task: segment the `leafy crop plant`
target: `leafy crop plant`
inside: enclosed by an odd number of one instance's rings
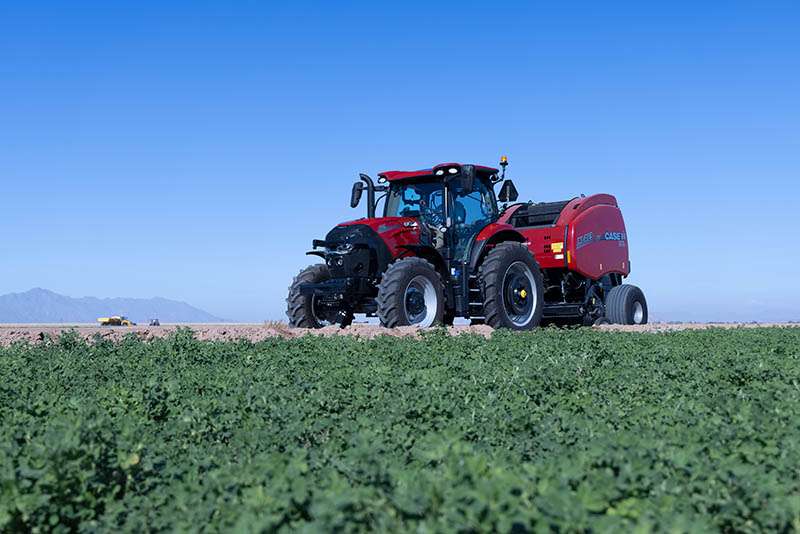
[[[800,529],[800,329],[767,328],[646,334],[547,329],[524,333],[498,332],[489,340],[469,335],[450,337],[436,330],[419,340],[383,337],[370,341],[344,337],[246,342],[199,342],[185,329],[163,340],[85,343],[70,333],[47,343],[0,348],[0,523],[2,531],[417,531],[422,532],[631,531],[790,531]]]

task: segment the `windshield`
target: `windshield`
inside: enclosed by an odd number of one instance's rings
[[[397,182],[391,184],[386,200],[385,209],[385,216],[413,217],[422,219],[426,223],[436,226],[444,225],[444,203],[443,186],[441,182]]]

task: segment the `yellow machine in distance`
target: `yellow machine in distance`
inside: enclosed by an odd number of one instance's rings
[[[102,326],[135,326],[136,324],[124,316],[113,316],[109,317],[102,317],[97,319],[98,323]]]

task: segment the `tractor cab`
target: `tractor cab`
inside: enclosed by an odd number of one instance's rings
[[[435,299],[451,315],[468,315],[470,283],[474,284],[475,263],[487,241],[478,241],[479,234],[499,219],[502,213],[497,203],[517,200],[516,192],[510,180],[504,180],[507,159],[501,162],[502,174],[496,168],[458,163],[446,163],[418,171],[387,171],[379,173],[377,185],[367,174],[362,174],[351,190],[351,207],[357,207],[366,191],[367,217],[339,224],[322,240],[313,240],[314,250],[307,252],[325,259],[325,265],[316,267],[303,276],[309,278],[298,282],[296,303],[314,311],[308,324],[349,323],[354,313],[380,313],[380,284],[391,279],[383,275],[400,258],[417,258],[433,268],[441,279],[435,290],[443,294]],[[426,326],[438,320],[434,309],[432,315],[415,322]],[[423,299],[417,295],[407,303],[413,308]],[[503,181],[499,194],[495,195],[494,186]],[[376,213],[381,199],[383,203],[382,215]],[[298,313],[310,316],[298,308]]]
[[[373,186],[375,191],[385,193],[383,217],[415,218],[433,234],[433,246],[447,257],[454,259],[464,259],[469,251],[471,243],[481,230],[498,219],[500,211],[493,186],[503,179],[496,168],[474,165],[463,165],[456,163],[445,163],[432,168],[418,171],[387,171],[379,174],[379,186]],[[510,180],[503,184],[500,201],[516,200],[515,193],[508,198],[513,185]],[[364,188],[369,192],[371,184],[362,177],[364,184],[354,184],[354,191]],[[505,169],[506,159],[500,163]]]

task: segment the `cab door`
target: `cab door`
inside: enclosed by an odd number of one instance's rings
[[[479,232],[486,226],[496,220],[498,216],[493,189],[485,179],[474,179],[472,191],[466,191],[461,184],[453,184],[451,191],[451,203],[450,216],[452,221],[453,235],[453,258],[458,261],[466,261],[472,243]]]

